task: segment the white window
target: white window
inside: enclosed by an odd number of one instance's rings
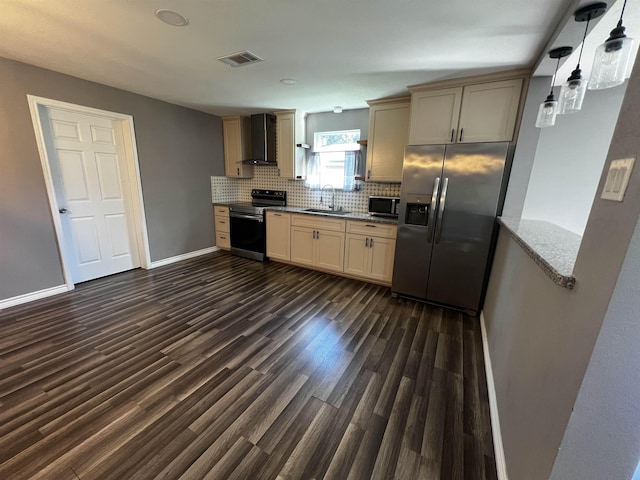
[[[310,161],[313,165],[310,169],[310,177],[308,181],[308,186],[317,188],[327,184],[331,185],[336,189],[353,189],[353,180],[350,178],[355,176],[353,160],[347,161],[348,156],[359,150],[360,129],[323,132],[314,132],[314,139],[313,152]],[[345,186],[345,177],[348,178]]]
[[[353,130],[349,130],[322,132],[314,132],[314,152],[318,152],[353,151],[359,149],[359,144],[357,143],[360,139],[360,129]]]

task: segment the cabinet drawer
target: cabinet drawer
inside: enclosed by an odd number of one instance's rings
[[[347,233],[355,234],[359,234],[367,236],[373,236],[387,238],[396,238],[397,229],[396,225],[372,223],[361,221],[347,221]]]
[[[290,214],[286,212],[271,211],[267,211],[266,214],[266,218],[268,222],[270,218],[273,221],[275,221],[280,218],[280,219],[288,217],[290,217]]]
[[[230,221],[228,216],[224,217],[217,215],[216,214],[215,219],[215,231],[218,232],[224,232],[229,233],[230,231]]]
[[[229,206],[215,205],[214,208],[214,214],[217,216],[228,216],[229,214]]]
[[[345,221],[341,220],[310,215],[298,215],[292,215],[292,220],[291,224],[294,226],[298,226],[321,230],[344,232],[345,230]]]
[[[216,234],[216,245],[218,248],[225,249],[230,249],[230,236],[228,232],[223,232],[217,231]]]

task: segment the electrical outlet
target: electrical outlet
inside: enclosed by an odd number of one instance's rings
[[[613,160],[610,165],[609,170],[601,198],[607,200],[622,202],[626,191],[633,168],[635,160],[635,158]]]

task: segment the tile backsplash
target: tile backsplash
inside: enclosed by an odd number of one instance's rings
[[[330,191],[326,190],[324,194],[324,203],[320,202],[321,193],[319,189],[311,189],[304,187],[303,180],[288,180],[280,178],[277,174],[277,166],[254,167],[254,177],[249,179],[239,179],[216,176],[211,176],[212,202],[228,202],[251,201],[251,189],[270,189],[287,191],[287,204],[290,206],[312,208],[327,208],[330,197]],[[352,212],[368,213],[368,197],[373,195],[392,196],[399,196],[400,190],[400,184],[393,184],[364,182],[361,190],[352,192],[339,190],[335,190],[336,206]]]

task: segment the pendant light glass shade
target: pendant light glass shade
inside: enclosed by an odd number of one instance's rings
[[[587,80],[582,78],[580,69],[576,69],[572,73],[568,80],[562,85],[559,98],[558,114],[568,114],[577,112],[581,109],[587,87]]]
[[[558,113],[558,103],[555,99],[553,91],[556,77],[559,66],[560,59],[571,54],[574,48],[567,46],[554,48],[548,52],[550,58],[557,59],[557,61],[551,83],[551,88],[549,94],[539,107],[538,114],[536,121],[536,127],[540,128],[549,127],[555,125],[556,117]]]
[[[633,49],[633,39],[629,38],[625,35],[625,28],[623,25],[623,18],[627,2],[627,0],[624,0],[619,20],[615,28],[611,31],[608,39],[601,45],[596,50],[594,61],[588,88],[592,90],[597,90],[609,88],[617,86],[624,82],[626,73],[631,59],[631,53]]]
[[[556,118],[558,111],[558,103],[555,99],[552,92],[541,105],[540,105],[536,122],[536,127],[540,128],[549,127],[555,125]]]
[[[631,59],[631,55],[633,48],[633,39],[629,38],[624,35],[624,27],[620,27],[612,30],[610,38],[597,48],[588,88],[592,90],[597,90],[609,88],[617,86],[624,82],[628,66]]]
[[[608,4],[602,2],[598,2],[581,7],[574,12],[574,18],[576,22],[585,22],[585,27],[581,44],[577,65],[566,82],[562,85],[559,98],[558,114],[568,114],[578,112],[582,107],[587,87],[587,81],[582,76],[580,64],[591,20],[599,17],[605,13]]]

